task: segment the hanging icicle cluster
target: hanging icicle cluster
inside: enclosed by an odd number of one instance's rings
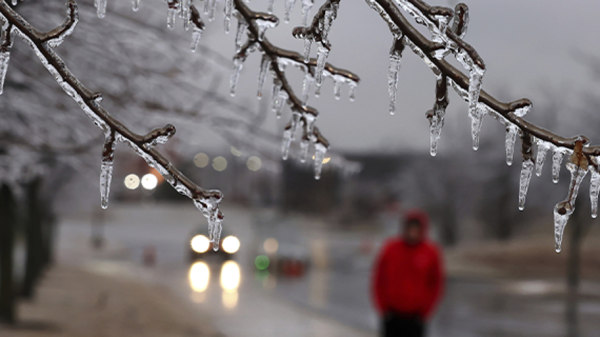
[[[320,178],[323,162],[329,143],[322,135],[315,125],[318,113],[315,109],[307,106],[307,102],[314,83],[316,86],[315,95],[319,95],[323,77],[331,77],[334,82],[334,95],[338,100],[341,96],[341,86],[348,83],[350,100],[354,100],[356,87],[359,81],[359,76],[326,63],[326,58],[330,47],[327,36],[332,23],[336,16],[339,0],[333,1],[331,5],[322,7],[310,27],[298,27],[294,29],[294,36],[309,42],[304,55],[274,47],[265,37],[265,31],[278,25],[278,18],[272,15],[272,1],[269,6],[269,13],[252,12],[241,0],[233,0],[233,14],[238,20],[238,30],[236,34],[235,43],[237,53],[234,57],[234,65],[230,83],[231,94],[234,95],[244,62],[249,54],[258,50],[263,53],[259,70],[257,96],[260,100],[263,96],[263,89],[267,74],[271,74],[273,81],[271,92],[271,107],[276,116],[280,119],[284,105],[288,105],[292,112],[292,118],[284,130],[282,147],[283,159],[288,159],[290,146],[299,130],[302,130],[300,140],[300,159],[303,163],[308,156],[311,143],[314,148],[314,170],[316,179]],[[290,66],[300,69],[304,74],[302,94],[300,98],[295,95],[285,76],[285,70]],[[319,52],[316,59],[310,57],[310,45],[313,41],[317,43]],[[286,4],[286,18],[288,18],[295,2],[288,0]],[[312,5],[313,1],[303,1],[303,9],[306,14]]]
[[[522,144],[522,163],[519,186],[519,210],[524,209],[531,178],[534,172],[540,177],[548,151],[552,150],[552,177],[554,184],[558,182],[561,164],[565,155],[570,154],[566,167],[571,174],[571,179],[567,199],[557,204],[554,210],[555,240],[556,251],[560,252],[564,228],[575,207],[575,202],[581,182],[588,172],[591,171],[590,195],[593,218],[597,217],[600,188],[600,174],[596,157],[600,154],[600,147],[587,147],[589,142],[586,137],[564,138],[526,122],[523,118],[532,108],[532,103],[527,99],[521,99],[508,104],[501,103],[481,89],[486,66],[473,47],[463,41],[467,31],[469,19],[468,7],[462,3],[456,5],[455,9],[431,6],[419,0],[365,0],[388,24],[394,39],[390,54],[390,62],[388,78],[391,114],[395,114],[398,77],[403,50],[406,45],[429,66],[437,77],[435,107],[426,113],[430,126],[430,152],[433,157],[437,154],[437,147],[444,121],[445,110],[449,103],[447,87],[452,86],[460,97],[467,102],[472,131],[473,149],[477,150],[479,146],[479,138],[483,117],[489,115],[502,123],[506,129],[506,161],[509,166],[513,163],[515,141],[519,134]],[[431,41],[424,37],[399,13],[398,8],[408,12],[418,24],[426,26],[431,34]],[[466,76],[443,59],[451,54],[465,68]],[[538,147],[534,155],[534,146]]]
[[[66,94],[73,98],[92,121],[104,132],[105,140],[102,152],[100,181],[101,203],[102,208],[107,208],[113,169],[114,151],[117,143],[126,143],[152,167],[156,169],[178,192],[190,198],[208,220],[210,237],[214,250],[218,249],[223,218],[218,206],[222,198],[221,192],[216,190],[207,191],[195,184],[174,167],[169,161],[156,150],[155,146],[166,143],[175,133],[175,128],[171,125],[156,129],[144,136],[137,135],[109,114],[100,104],[102,100],[101,94],[91,92],[72,74],[63,61],[54,51],[73,31],[78,22],[78,14],[76,2],[71,0],[67,4],[67,17],[62,25],[47,33],[42,33],[32,26],[4,2],[0,2],[0,16],[3,20],[0,48],[0,79],[5,79],[10,50],[14,35],[18,36],[32,49]],[[95,1],[99,10],[105,8],[106,3],[102,1]]]

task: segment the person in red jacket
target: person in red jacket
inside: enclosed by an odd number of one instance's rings
[[[382,319],[382,337],[400,337],[425,336],[425,323],[431,316],[441,296],[444,283],[444,274],[439,248],[427,239],[428,221],[427,214],[419,210],[412,210],[405,214],[403,235],[386,241],[376,261],[372,283],[373,298],[375,306]]]

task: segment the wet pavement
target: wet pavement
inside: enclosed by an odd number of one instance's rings
[[[242,209],[226,209],[226,234],[239,236],[242,245],[233,260],[208,259],[191,263],[188,257],[190,235],[203,221],[193,207],[176,206],[145,207],[110,207],[103,233],[107,244],[101,253],[81,254],[82,246],[89,246],[90,222],[84,217],[67,217],[60,228],[59,259],[67,263],[84,263],[86,267],[97,272],[131,277],[143,281],[164,284],[198,310],[198,315],[209,315],[216,328],[227,336],[377,336],[378,319],[371,306],[369,294],[369,280],[374,248],[365,249],[362,234],[324,231],[321,225],[300,217],[280,219],[267,212],[257,213]],[[442,304],[429,327],[429,336],[461,336],[564,336],[566,331],[564,315],[564,283],[562,279],[502,279],[476,278],[464,275],[450,275]],[[258,272],[254,265],[254,257],[264,253],[263,242],[268,237],[278,238],[280,254],[310,261],[305,273],[293,273],[286,277],[274,272]],[[580,336],[597,336],[600,326],[600,284],[584,282],[580,307]],[[143,267],[143,255],[149,248],[156,251],[156,266]],[[375,243],[381,238],[373,237]]]

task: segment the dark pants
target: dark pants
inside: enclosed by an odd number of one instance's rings
[[[408,315],[404,315],[396,313],[389,313],[383,318],[381,336],[384,337],[421,337],[425,336],[425,326],[423,321],[418,316]]]

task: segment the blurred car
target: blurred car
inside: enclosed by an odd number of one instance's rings
[[[219,250],[215,252],[213,249],[213,245],[207,236],[203,234],[204,226],[194,231],[190,237],[188,248],[188,252],[190,261],[194,261],[211,257],[215,257],[227,260],[232,258],[239,250],[241,244],[239,239],[236,236],[228,235],[223,231],[219,245]]]

